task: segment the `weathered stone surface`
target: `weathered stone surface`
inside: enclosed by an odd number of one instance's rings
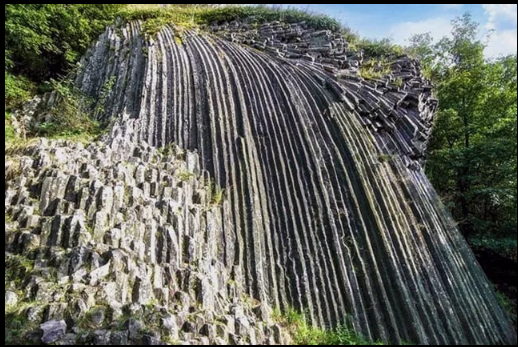
[[[27,319],[28,321],[34,323],[40,323],[42,320],[43,313],[44,309],[44,307],[40,306],[35,306],[30,308],[26,311]]]
[[[41,341],[45,344],[50,344],[55,342],[59,340],[65,336],[66,332],[67,326],[64,320],[51,320],[40,325],[41,335]]]
[[[89,273],[90,285],[93,286],[99,283],[99,281],[107,276],[110,272],[110,268],[111,262],[109,261],[104,265],[99,267]]]
[[[91,322],[94,326],[101,326],[105,320],[106,316],[105,318],[106,313],[104,308],[100,307],[92,310],[89,314],[89,318]]]
[[[164,329],[164,330],[170,338],[174,340],[178,340],[179,337],[178,332],[179,334],[179,329],[177,324],[177,320],[175,316],[171,315],[167,315],[166,317],[162,318],[162,325]]]
[[[182,331],[186,333],[194,333],[196,330],[196,324],[192,322],[188,321],[187,321],[183,324],[182,329]]]
[[[132,318],[129,318],[127,324],[129,334],[129,338],[133,340],[138,339],[141,335],[141,331],[143,326],[142,323]]]
[[[93,341],[95,345],[109,345],[111,340],[111,333],[110,331],[102,330],[95,330],[93,334]]]
[[[126,331],[112,331],[110,337],[110,344],[115,345],[127,345],[128,343],[128,332]]]
[[[278,344],[283,345],[285,344],[285,342],[283,338],[282,330],[280,326],[276,324],[277,325],[272,326],[272,332],[274,341]]]
[[[250,334],[250,329],[251,329],[249,320],[246,317],[242,316],[241,317],[237,317],[235,323],[236,324],[235,328],[235,332],[240,336],[244,337],[248,337]]]
[[[157,338],[153,336],[148,335],[144,335],[143,338],[143,345],[158,345],[160,344],[160,340]]]
[[[216,337],[214,341],[214,345],[228,345],[227,341],[226,340],[219,337]]]
[[[211,341],[215,339],[217,335],[215,326],[211,324],[203,324],[203,325],[200,330],[200,334],[201,334],[209,338]]]
[[[5,294],[5,308],[8,308],[14,306],[18,303],[18,295],[15,293],[11,291],[6,291]]]

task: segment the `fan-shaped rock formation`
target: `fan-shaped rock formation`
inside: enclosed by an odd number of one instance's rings
[[[433,344],[468,343],[512,343],[516,337],[506,315],[499,306],[492,288],[422,170],[421,163],[437,102],[431,96],[431,87],[421,75],[417,62],[405,56],[391,58],[384,68],[390,69],[378,79],[365,80],[357,73],[364,57],[359,53],[349,51],[347,43],[339,34],[309,29],[305,24],[270,23],[260,27],[236,22],[207,28],[212,34],[165,27],[153,37],[145,37],[137,21],[109,29],[83,59],[74,83],[87,95],[98,101],[98,119],[114,119],[125,129],[131,142],[160,148],[173,143],[184,149],[198,152],[202,168],[224,189],[228,201],[222,207],[223,222],[218,256],[225,268],[240,268],[244,287],[251,296],[273,307],[292,307],[302,311],[314,325],[329,326],[346,323],[368,338],[394,342],[408,341]]]

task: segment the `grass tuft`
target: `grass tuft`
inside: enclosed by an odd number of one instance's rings
[[[146,21],[160,19],[147,25],[151,32],[155,31],[159,24],[165,22],[190,28],[194,27],[198,25],[207,24],[229,22],[235,20],[248,20],[257,23],[261,23],[273,21],[283,21],[289,23],[306,22],[307,25],[318,30],[337,30],[341,28],[341,24],[337,20],[326,15],[314,13],[293,8],[277,8],[265,6],[228,6],[215,8],[205,5],[171,5],[164,7],[157,5],[128,5],[121,12],[121,16],[127,20],[139,20]]]
[[[272,319],[286,329],[290,335],[294,345],[378,345],[383,343],[369,341],[345,326],[339,326],[334,329],[324,329],[312,326],[306,321],[305,316],[289,306],[283,313],[277,308],[272,311]]]
[[[194,174],[190,172],[186,171],[185,171],[177,174],[178,178],[182,181],[188,181],[192,176],[193,178]]]

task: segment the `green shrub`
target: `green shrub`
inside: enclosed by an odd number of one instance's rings
[[[338,30],[341,26],[337,20],[326,15],[312,13],[292,8],[280,9],[264,6],[231,6],[229,7],[213,8],[199,12],[199,19],[203,22],[207,23],[218,22],[223,22],[252,17],[259,23],[273,21],[277,20],[289,23],[303,22],[304,21],[313,28],[318,29]]]
[[[496,290],[496,293],[497,299],[500,305],[509,316],[510,318],[513,322],[516,327],[517,319],[517,309],[516,300],[514,300],[514,301],[505,294],[501,292]]]
[[[272,319],[286,329],[291,336],[293,344],[298,345],[373,345],[371,344],[380,345],[383,343],[372,343],[345,326],[339,326],[334,329],[324,329],[312,326],[307,323],[305,317],[294,309],[288,306],[283,314],[279,309],[274,309],[272,315]]]
[[[22,76],[15,76],[5,70],[5,107],[6,111],[19,106],[30,97],[32,86],[31,82],[26,78]]]
[[[345,326],[339,326],[329,335],[326,344],[331,345],[384,345],[380,342],[373,342],[369,341],[360,335]]]
[[[6,67],[17,73],[21,73],[35,81],[41,81],[64,73],[76,63],[92,42],[104,31],[105,27],[113,22],[122,5],[105,4],[101,5],[93,4],[5,4],[5,50],[9,53],[6,57]]]
[[[167,17],[159,17],[155,18],[152,18],[145,21],[142,25],[142,29],[146,36],[146,38],[151,38],[155,39],[160,30],[170,22]]]
[[[192,177],[194,176],[193,173],[186,171],[185,172],[181,172],[177,174],[177,175],[181,182],[182,181],[187,181]]]
[[[61,81],[51,80],[52,89],[57,93],[56,103],[48,111],[51,120],[40,124],[36,127],[34,135],[48,137],[72,138],[86,136],[94,136],[100,134],[100,126],[98,122],[94,120],[87,112],[88,106],[78,90],[73,87],[71,82],[67,81]]]
[[[368,61],[361,65],[359,71],[359,75],[365,79],[380,79],[384,76],[390,73],[390,66],[388,62],[383,58],[378,59],[372,59]]]
[[[109,78],[102,87],[99,96],[99,98],[96,104],[95,108],[93,112],[93,116],[97,118],[105,113],[106,109],[105,110],[106,102],[116,83],[117,77],[114,75]],[[88,99],[81,96],[79,91],[77,91],[74,97],[79,98],[86,101]],[[88,108],[88,105],[83,106]]]
[[[396,86],[399,87],[401,87],[403,86],[403,81],[401,77],[396,78],[392,83]]]
[[[5,112],[5,123],[4,121],[5,127],[5,142],[9,142],[14,140],[16,136],[13,126],[12,126],[10,114],[7,112]]]
[[[336,30],[342,27],[340,23],[335,19],[325,15],[317,14],[292,8],[281,9],[264,6],[233,6],[213,8],[201,5],[173,5],[167,8],[162,8],[155,5],[129,5],[119,13],[127,20],[133,20],[137,19],[147,21],[154,19],[162,18],[167,21],[177,24],[183,24],[187,23],[196,24],[210,24],[214,22],[220,23],[235,20],[243,20],[253,17],[256,23],[261,23],[277,20],[292,23],[305,21],[309,25],[316,29],[323,29]],[[148,24],[148,28],[153,32],[161,21],[156,21]]]
[[[207,189],[210,194],[211,200],[209,201],[213,204],[217,205],[221,204],[225,196],[225,189],[222,189],[219,185],[212,181],[210,181],[207,187]]]
[[[388,39],[377,40],[361,39],[357,44],[358,48],[363,50],[364,54],[368,57],[382,57],[390,55],[394,55],[398,56],[404,54],[403,49],[401,46],[394,44]]]

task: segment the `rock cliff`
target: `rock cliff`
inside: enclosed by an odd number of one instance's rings
[[[269,309],[295,307],[313,324],[326,327],[347,324],[367,338],[396,343],[407,341],[426,344],[511,343],[517,338],[487,279],[425,175],[421,166],[437,103],[415,60],[405,56],[391,56],[380,62],[351,49],[340,33],[313,30],[304,23],[256,23],[252,22],[214,23],[199,32],[168,25],[155,34],[144,34],[138,21],[110,27],[83,59],[74,84],[96,102],[97,119],[116,122],[103,142],[86,146],[57,142],[35,144],[17,154],[19,159],[6,164],[6,231],[6,261],[19,262],[20,273],[13,274],[11,297],[23,286],[31,299],[49,302],[42,320],[54,319],[48,330],[65,333],[59,319],[70,320],[82,312],[101,329],[86,335],[97,343],[146,337],[148,343],[162,338],[133,327],[139,322],[124,315],[157,315],[167,336],[184,341],[247,343],[284,342],[280,328],[269,321]],[[126,318],[123,333],[109,333],[105,324],[108,314]],[[360,68],[369,63],[377,77],[363,79]],[[216,204],[211,197],[216,186],[224,190],[224,199]],[[83,338],[79,327],[70,338]]]

